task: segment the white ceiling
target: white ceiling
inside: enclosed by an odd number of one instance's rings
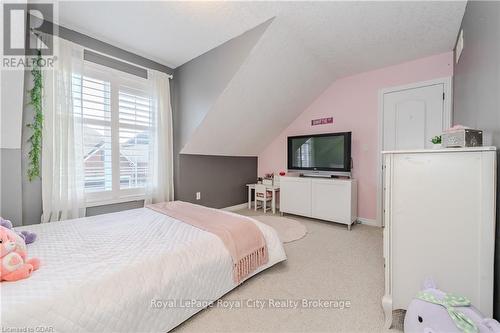
[[[194,154],[256,156],[283,130],[323,91],[337,78],[418,58],[452,50],[465,9],[466,1],[419,1],[361,2],[350,1],[346,2],[90,2],[77,2],[59,3],[60,24],[170,66],[176,67],[274,17],[243,63],[213,103],[197,127],[193,128],[181,152]]]
[[[64,26],[153,60],[172,68],[179,66],[192,59],[262,23],[273,16],[268,12],[254,12],[252,3],[188,1],[184,2],[166,1],[58,1],[59,24]]]
[[[356,1],[333,2],[182,2],[149,1],[59,1],[59,24],[157,61],[168,66],[176,67],[275,16],[280,17],[307,49],[340,74],[356,72],[451,49],[465,8],[466,1],[437,2],[421,1],[360,2]]]

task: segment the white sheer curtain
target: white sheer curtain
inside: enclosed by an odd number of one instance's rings
[[[55,37],[55,54],[57,58],[53,70],[46,70],[44,74],[44,102],[43,106],[44,118],[42,156],[42,200],[43,208],[42,223],[81,217],[84,216],[84,183],[82,126],[81,117],[78,110],[73,102],[73,92],[72,85],[81,83],[83,64],[83,48],[78,45]]]
[[[170,201],[174,199],[173,175],[173,143],[172,112],[170,98],[170,86],[169,77],[164,73],[153,70],[148,70],[148,78],[151,83],[153,107],[153,119],[150,150],[150,170],[148,179],[146,203],[157,202]]]

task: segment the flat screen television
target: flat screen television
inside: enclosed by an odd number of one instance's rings
[[[351,132],[343,132],[341,133],[334,133],[288,137],[288,170],[303,170],[318,171],[341,172],[351,172]]]

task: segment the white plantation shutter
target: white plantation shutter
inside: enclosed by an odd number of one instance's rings
[[[153,121],[155,112],[152,101],[150,84],[145,79],[133,76],[92,63],[85,62],[83,77],[74,75],[72,84],[74,108],[77,117],[81,117],[83,126],[85,191],[87,202],[101,203],[136,196],[145,195],[147,185],[151,170]]]
[[[82,81],[79,76],[74,75],[72,88],[74,93],[74,101],[75,113],[81,110],[83,121],[84,173],[85,192],[112,191],[112,156],[111,127],[111,87],[109,82],[84,76]]]
[[[152,118],[152,105],[151,98],[147,92],[125,86],[121,86],[119,92],[119,125],[120,157],[119,169],[120,175],[120,189],[141,188],[145,188],[148,178],[150,158],[150,153]]]

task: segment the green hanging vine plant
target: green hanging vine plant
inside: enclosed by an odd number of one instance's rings
[[[42,88],[43,90],[42,71],[40,65],[42,58],[41,53],[39,50],[35,61],[33,63],[33,67],[31,71],[33,78],[33,88],[29,90],[30,98],[30,102],[29,104],[33,106],[34,112],[33,122],[27,125],[28,128],[32,129],[32,134],[28,141],[31,145],[31,149],[28,154],[29,164],[27,172],[29,181],[33,180],[40,176],[40,164],[41,158],[42,136],[43,120],[42,105]]]

